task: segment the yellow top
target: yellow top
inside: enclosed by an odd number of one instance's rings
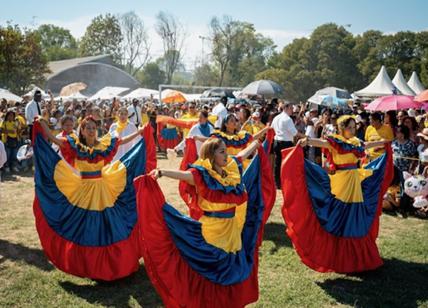
[[[379,141],[382,139],[384,139],[388,141],[392,141],[394,138],[394,134],[390,126],[384,124],[378,129],[377,129],[371,125],[367,127],[365,134],[365,141]],[[377,148],[370,148],[368,151],[369,156],[371,160],[372,160],[380,156],[385,152],[384,147],[379,147]]]
[[[235,208],[235,216],[232,218],[222,218],[203,216],[199,220],[202,225],[202,234],[207,243],[222,249],[228,252],[234,253],[242,248],[241,235],[246,215],[247,201],[241,204],[227,203],[217,203],[211,202],[199,196],[198,199],[198,204],[201,209],[205,211],[220,211]],[[238,165],[235,160],[229,157],[227,165],[223,169],[227,175],[226,177],[222,177],[213,169],[211,164],[208,159],[196,161],[194,164],[204,167],[212,177],[218,181],[222,186],[235,186],[241,183],[241,176]]]
[[[363,195],[361,186],[361,182],[367,177],[371,175],[373,171],[361,168],[360,168],[359,169],[343,170],[337,170],[335,174],[330,175],[331,186],[331,190],[334,195],[336,195],[336,198],[344,202],[363,202]],[[357,164],[359,159],[352,153],[340,154],[333,148],[331,151],[334,163],[338,165],[351,164]],[[333,137],[349,144],[356,146],[361,146],[361,143],[359,139],[355,137],[348,139],[340,135],[334,135]]]
[[[7,135],[8,136],[12,138],[18,138],[19,121],[4,121],[1,126],[3,132],[2,133],[2,142],[5,143],[6,143],[7,139]]]
[[[198,120],[199,118],[199,116],[196,112],[193,116],[189,113],[185,113],[180,119],[181,120],[187,120],[191,121]],[[186,138],[190,130],[189,128],[184,128],[182,129],[183,133],[183,138]]]

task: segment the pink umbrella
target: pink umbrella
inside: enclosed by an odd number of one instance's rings
[[[421,108],[422,104],[418,102],[414,101],[414,96],[396,95],[386,96],[380,97],[376,99],[368,105],[365,109],[371,111],[379,111],[400,110],[414,108],[414,109]]]

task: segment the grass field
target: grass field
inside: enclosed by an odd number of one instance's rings
[[[385,265],[378,270],[358,275],[320,274],[309,269],[301,263],[284,231],[285,227],[280,211],[282,197],[278,193],[276,205],[265,229],[264,241],[260,251],[260,267],[259,271],[260,299],[252,307],[319,307],[342,306],[365,307],[428,307],[428,221],[382,215],[381,220],[381,230],[378,242]],[[162,303],[146,275],[143,262],[138,272],[122,280],[110,283],[100,283],[87,279],[78,278],[58,271],[49,263],[40,247],[32,213],[33,181],[31,174],[20,177],[6,177],[6,181],[0,184],[0,307],[86,307],[99,306],[122,307],[161,307]],[[176,205],[181,210],[185,209],[178,195],[177,182],[162,178],[160,182],[169,203]],[[159,160],[160,167],[174,168],[178,163],[165,160]]]

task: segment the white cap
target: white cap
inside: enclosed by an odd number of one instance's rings
[[[251,115],[256,118],[260,118],[260,113],[259,112],[255,112]]]
[[[409,109],[408,111],[408,115],[411,117],[416,117],[416,113],[414,109]]]

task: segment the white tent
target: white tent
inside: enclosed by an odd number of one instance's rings
[[[35,91],[38,90],[40,91],[43,99],[47,99],[49,98],[49,94],[48,94],[40,88],[36,86],[34,86],[34,87],[31,91],[27,92],[24,96],[31,96],[29,97],[33,98]]]
[[[354,92],[355,95],[359,97],[366,97],[368,98],[373,97],[377,97],[396,94],[401,94],[394,84],[392,82],[384,66],[382,66],[378,74],[374,80],[365,88],[358,91]]]
[[[96,93],[91,97],[90,96],[89,100],[110,100],[116,97],[119,97],[119,93],[120,94],[128,90],[129,90],[129,88],[121,87],[104,87]]]
[[[393,83],[397,88],[403,95],[408,95],[413,96],[416,94],[415,93],[408,85],[401,71],[401,69],[398,69],[392,81]]]
[[[415,71],[414,70],[407,84],[416,94],[417,95],[424,91],[426,89],[420,81]]]
[[[124,96],[123,99],[135,99],[150,98],[151,96],[158,95],[158,91],[156,90],[149,89],[145,88],[140,88],[136,89]]]
[[[5,89],[1,89],[0,87],[0,99],[5,99],[9,101],[9,100],[17,102],[20,102],[22,100],[21,97],[20,97]]]

